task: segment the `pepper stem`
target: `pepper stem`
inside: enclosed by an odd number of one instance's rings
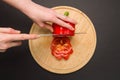
[[[65,16],[69,16],[69,12],[67,10],[64,14]]]

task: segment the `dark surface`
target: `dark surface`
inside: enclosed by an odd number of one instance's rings
[[[60,75],[52,73],[49,72],[41,68],[34,60],[30,53],[28,43],[27,41],[23,41],[23,45],[19,47],[8,49],[6,53],[0,54],[0,80],[49,80],[120,80],[120,45],[119,47],[120,41],[120,14],[119,5],[120,1],[118,0],[32,0],[37,3],[47,7],[52,7],[61,5],[72,6],[77,8],[81,10],[88,15],[88,16],[92,21],[95,27],[97,34],[97,45],[94,56],[92,58],[89,63],[80,70],[70,74],[64,75]],[[32,24],[32,21],[26,16],[17,10],[5,4],[0,1],[0,26],[7,26],[15,28],[20,30],[24,33],[29,33],[30,28]]]

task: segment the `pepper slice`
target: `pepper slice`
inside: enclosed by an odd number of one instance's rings
[[[53,56],[54,56],[59,60],[61,60],[63,57],[65,60],[69,60],[68,59],[71,53],[72,55],[73,51],[72,47],[70,43],[70,39],[67,37],[54,37],[54,38],[51,44],[51,52]]]

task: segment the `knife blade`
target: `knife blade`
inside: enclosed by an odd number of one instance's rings
[[[63,35],[65,34],[54,34],[50,33],[48,34],[41,34],[37,35],[40,37],[49,36],[64,36],[68,34]],[[78,32],[80,33],[75,33],[75,35],[78,34],[86,34],[86,32]]]

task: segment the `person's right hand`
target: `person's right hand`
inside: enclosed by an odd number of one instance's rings
[[[17,30],[10,28],[0,28],[0,52],[4,52],[9,48],[21,45],[22,44],[21,40],[35,39],[38,38],[38,35],[34,34],[21,34],[19,30]]]

